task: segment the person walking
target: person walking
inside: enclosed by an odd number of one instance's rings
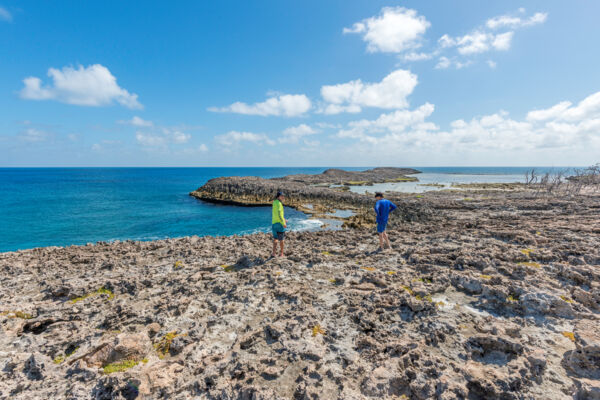
[[[377,192],[375,195],[376,202],[374,208],[376,214],[377,230],[379,237],[380,246],[378,251],[383,251],[386,243],[387,247],[391,249],[391,244],[387,235],[386,228],[390,212],[396,209],[397,207],[394,203],[389,200],[385,199],[383,194],[381,192]]]
[[[287,225],[286,221],[284,217],[284,211],[283,202],[285,198],[284,193],[280,191],[278,191],[275,199],[272,206],[272,223],[273,245],[272,257],[277,257],[277,245],[279,242],[280,250],[280,256],[283,257],[284,255],[284,248],[285,232]]]

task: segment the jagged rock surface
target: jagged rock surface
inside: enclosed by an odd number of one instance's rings
[[[267,259],[271,243],[268,234],[226,237],[191,237],[150,242],[99,243],[95,245],[37,249],[0,254],[0,398],[29,399],[133,399],[137,398],[202,399],[549,399],[594,399],[599,394],[600,205],[598,197],[540,198],[514,194],[459,194],[437,193],[414,199],[435,212],[425,221],[393,222],[389,231],[394,250],[373,254],[377,244],[373,231],[363,229],[289,234],[286,258]]]

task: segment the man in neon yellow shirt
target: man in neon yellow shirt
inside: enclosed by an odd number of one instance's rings
[[[272,256],[276,258],[277,248],[278,241],[280,245],[280,256],[284,257],[284,250],[285,228],[288,226],[284,217],[284,209],[282,201],[285,199],[284,194],[280,191],[278,191],[272,207],[272,231],[274,240],[273,243],[273,247]]]

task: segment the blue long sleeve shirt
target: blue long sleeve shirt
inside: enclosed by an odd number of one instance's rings
[[[389,213],[398,207],[392,202],[386,199],[381,199],[376,202],[374,209],[376,213],[376,217],[377,223],[385,223],[388,221]]]

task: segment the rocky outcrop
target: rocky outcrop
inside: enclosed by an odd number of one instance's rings
[[[223,177],[210,180],[204,185],[189,194],[194,197],[207,202],[245,206],[270,206],[276,193],[281,190],[286,194],[285,204],[312,215],[317,215],[339,209],[349,209],[355,211],[355,216],[347,221],[347,225],[354,227],[373,224],[374,220],[371,211],[374,201],[372,196],[344,191],[335,190],[331,185],[340,184],[355,184],[376,183],[392,181],[409,180],[404,174],[419,172],[411,169],[391,168],[376,168],[371,170],[357,172],[334,169],[330,169],[319,175],[291,175],[280,178],[266,179],[258,177]],[[431,217],[431,210],[422,202],[411,199],[395,198],[399,209],[392,217],[406,221],[423,220]]]
[[[469,201],[456,194],[436,193],[417,199],[435,212],[428,221],[392,222],[389,231],[394,249],[377,254],[377,240],[372,230],[348,229],[337,232],[291,232],[288,237],[286,258],[269,258],[271,239],[268,234],[228,237],[190,237],[149,242],[121,242],[59,248],[45,248],[0,254],[0,398],[18,399],[381,399],[595,399],[600,392],[598,292],[600,288],[600,218],[598,197],[540,199],[521,195],[468,193]]]
[[[420,171],[410,168],[380,167],[363,171],[350,171],[339,169],[327,169],[321,174],[310,175],[304,174],[289,175],[281,178],[274,178],[274,180],[283,181],[290,181],[313,185],[317,184],[328,185],[368,185],[376,183],[401,182],[404,181],[418,181],[417,177],[406,175],[412,175],[419,174]]]

